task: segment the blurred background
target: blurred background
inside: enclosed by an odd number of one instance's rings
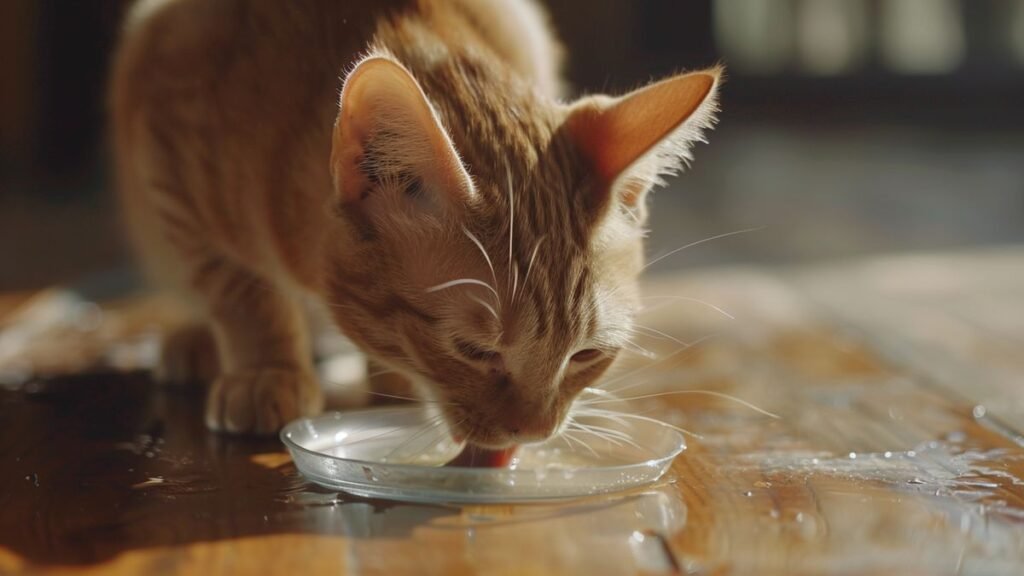
[[[694,167],[655,196],[649,252],[654,255],[702,238],[757,226],[764,229],[699,246],[659,262],[654,270],[665,271],[722,262],[788,263],[833,260],[881,252],[939,250],[1024,241],[1024,0],[551,0],[547,3],[570,56],[567,73],[576,93],[620,92],[671,72],[723,62],[729,67],[720,125],[710,136],[711,145],[697,147]],[[128,269],[128,253],[119,235],[110,186],[104,124],[104,88],[109,58],[127,0],[2,0],[0,14],[0,290],[27,289]]]

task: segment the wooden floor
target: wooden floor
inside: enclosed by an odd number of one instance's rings
[[[661,418],[698,434],[661,484],[631,493],[554,505],[504,506],[422,506],[363,500],[313,487],[299,478],[279,442],[232,439],[206,433],[200,419],[201,389],[158,389],[143,372],[155,353],[153,335],[176,316],[172,307],[150,298],[99,309],[62,291],[0,297],[0,573],[259,574],[828,574],[1024,574],[1024,249],[1009,249],[946,255],[902,256],[827,267],[784,270],[733,267],[649,281],[643,346],[657,356],[631,360],[608,385],[626,397],[697,389],[733,395],[781,417],[772,420],[740,404],[709,395],[678,393],[634,400],[626,409]]]

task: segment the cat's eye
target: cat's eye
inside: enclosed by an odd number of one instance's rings
[[[574,353],[571,357],[571,361],[579,363],[589,362],[595,360],[603,354],[599,349],[585,349]]]
[[[497,352],[463,340],[456,340],[455,345],[456,349],[461,355],[470,360],[480,362],[491,362],[499,359],[501,355]]]

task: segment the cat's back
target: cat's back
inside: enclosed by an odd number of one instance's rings
[[[300,2],[282,2],[278,0],[141,0],[133,6],[127,16],[114,68],[114,90],[141,83],[153,86],[148,95],[163,91],[211,94],[237,88],[229,97],[245,99],[246,94],[265,99],[287,91],[301,90],[305,82],[326,82],[336,87],[341,66],[346,66],[360,50],[364,49],[380,17],[389,13],[398,13],[414,4],[413,0],[348,1],[344,0],[304,0]],[[256,82],[251,76],[258,73],[265,77],[265,84],[243,86],[232,82]]]
[[[545,91],[557,90],[557,51],[540,8],[531,0],[139,0],[127,16],[112,71],[110,97],[118,186],[129,232],[146,260],[167,261],[168,254],[146,255],[156,230],[175,228],[176,237],[209,244],[239,260],[253,262],[282,261],[289,241],[316,243],[306,235],[324,215],[324,196],[332,190],[327,162],[342,74],[366,51],[382,21],[409,16],[420,18],[452,43],[476,42],[488,45],[500,59]],[[416,38],[399,38],[399,42],[416,44]]]
[[[300,2],[273,0],[142,0],[128,13],[112,71],[110,99],[119,195],[129,233],[145,260],[167,261],[170,255],[151,250],[163,242],[154,231],[175,227],[176,237],[204,243],[255,265],[277,251],[268,238],[287,235],[316,206],[317,197],[330,191],[325,157],[336,109],[340,73],[364,50],[382,14],[404,10],[409,1],[355,2],[340,0],[304,0]],[[295,222],[275,216],[286,211]]]

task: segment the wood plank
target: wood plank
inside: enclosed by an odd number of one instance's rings
[[[202,390],[155,388],[142,373],[51,377],[0,392],[0,543],[0,573],[259,573],[294,572],[346,574],[1020,574],[1024,568],[1024,456],[1011,419],[974,410],[979,401],[1012,391],[990,379],[989,348],[958,345],[979,340],[925,332],[928,342],[943,342],[945,355],[977,378],[938,382],[932,369],[906,350],[924,346],[917,328],[898,321],[955,318],[954,310],[971,312],[959,325],[979,325],[984,342],[1002,345],[1017,329],[995,310],[1017,310],[1013,290],[983,286],[987,277],[1005,286],[1017,255],[986,254],[933,260],[970,271],[972,287],[947,291],[928,306],[914,288],[898,302],[884,287],[900,278],[881,261],[780,272],[754,268],[731,268],[651,280],[637,345],[657,355],[652,359],[636,354],[606,380],[623,397],[669,394],[593,405],[657,417],[698,434],[661,484],[630,493],[556,504],[520,506],[423,506],[364,500],[315,488],[300,478],[277,442],[243,440],[208,434],[201,423]],[[132,315],[155,319],[154,303],[137,302],[104,311],[104,322],[136,327]],[[776,420],[724,397],[692,391],[730,395],[780,416]],[[911,287],[915,278],[934,278],[918,271],[901,280]],[[1008,347],[1000,367],[1014,372]]]

